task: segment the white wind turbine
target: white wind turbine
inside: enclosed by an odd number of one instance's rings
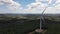
[[[41,14],[40,21],[40,32],[44,31],[43,30],[42,28],[42,24],[43,22],[41,21],[45,19],[43,17],[44,13],[48,7],[52,0],[48,1],[50,0],[42,1],[44,0],[40,0],[40,2],[47,2],[47,5],[44,9]]]
[[[42,13],[41,13],[41,17],[40,17],[40,29],[39,32],[41,32],[42,33],[43,32],[43,29],[42,29],[42,23],[44,23],[41,21],[45,18],[43,18],[44,13],[48,7],[55,7],[57,5],[60,4],[60,2],[57,2],[58,0],[48,0],[46,1],[47,2],[46,4],[48,5],[45,7],[44,10],[42,11]],[[36,0],[37,2],[40,2],[45,4],[45,0]],[[57,2],[57,3],[56,2]]]
[[[45,10],[46,12],[47,7],[45,7],[41,14],[40,21],[40,32],[42,32],[43,31],[42,26],[42,21],[44,18],[43,17]]]

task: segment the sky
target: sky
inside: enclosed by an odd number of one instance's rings
[[[7,12],[8,14],[41,14],[45,8],[46,8],[45,12],[44,12],[45,14],[60,14],[60,0],[0,0],[0,14],[6,14]],[[46,7],[47,7],[47,8]]]

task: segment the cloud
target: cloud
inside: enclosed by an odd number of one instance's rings
[[[58,8],[60,11],[60,4],[55,6],[57,10]]]
[[[27,5],[28,8],[24,10],[27,12],[30,13],[41,13],[44,9],[44,8],[49,5],[45,4],[44,4],[40,2],[37,0],[35,1],[37,2],[32,3]]]
[[[60,3],[60,0],[57,0],[56,3]]]
[[[45,12],[46,13],[60,13],[60,0],[34,0],[36,1],[25,6],[28,8],[23,9],[23,7],[21,7],[21,4],[16,2],[12,0],[0,0],[0,5],[6,4],[5,5],[10,9],[14,9],[14,11],[12,11],[12,13],[19,13],[30,14],[28,13],[33,14],[31,13],[36,14],[40,14],[45,8],[45,7],[49,6],[48,7]],[[10,13],[11,11],[9,9]]]
[[[30,10],[30,13],[41,13],[44,9],[44,8],[48,6],[48,7],[45,12],[46,13],[60,13],[59,10],[60,12],[60,5],[58,4],[60,1],[60,0],[56,1],[58,0],[37,0],[35,1],[37,2],[33,3],[27,5],[28,8],[25,10],[29,13]],[[59,1],[59,2],[58,3],[58,1]],[[47,2],[47,3],[46,4],[46,2]],[[57,2],[57,3],[56,4],[56,2]]]
[[[44,12],[48,14],[50,13],[51,14],[60,14],[60,9],[57,7],[51,7],[47,8],[48,9]]]
[[[36,0],[36,2],[48,3],[51,3],[52,0]]]
[[[6,5],[9,9],[17,9],[22,5],[12,0],[0,0],[0,5],[4,5],[2,4]]]
[[[60,4],[58,4],[54,7],[48,7],[46,11],[45,12],[45,13],[56,14],[60,14]]]

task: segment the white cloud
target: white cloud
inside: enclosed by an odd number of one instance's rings
[[[60,3],[60,0],[56,0],[58,1],[55,3]]]
[[[44,9],[47,5],[48,6],[48,4],[45,4],[44,2],[44,4],[39,1],[44,1],[50,3],[52,3],[52,0],[36,0],[36,2],[34,3],[30,3],[32,4],[26,5],[30,8],[26,9],[29,14],[29,10],[31,14],[32,13],[41,13]],[[45,13],[60,13],[60,5],[58,4],[54,7],[48,7],[47,10],[46,9]],[[58,3],[59,3],[59,2],[58,1]]]
[[[17,9],[22,5],[12,0],[0,0],[0,4],[5,4],[8,8],[13,9]]]
[[[50,4],[52,0],[36,0],[36,2],[40,2],[45,3],[45,2],[49,4],[49,2]]]
[[[57,8],[52,7],[50,8],[49,8],[44,12],[48,14],[50,13],[51,14],[60,14],[60,10],[55,9]]]
[[[59,4],[55,6],[57,10],[58,8],[60,11],[60,4]]]
[[[12,11],[12,13],[37,13],[37,14],[40,14],[44,9],[46,6],[48,6],[48,4],[52,2],[52,0],[36,0],[36,2],[29,4],[26,7],[28,7],[28,8],[24,9],[21,7],[21,4],[18,3],[12,0],[0,0],[0,3],[1,5],[6,4],[7,7],[11,9],[16,9],[16,10]],[[45,13],[60,13],[60,4],[58,4],[55,7],[48,7],[47,10],[45,11]],[[56,1],[56,3],[59,3],[60,2],[60,0]],[[47,3],[43,3],[43,2],[47,2]],[[2,4],[1,3],[2,3]]]
[[[46,11],[45,12],[45,13],[56,14],[60,14],[60,4],[59,4],[54,7],[48,7]]]
[[[47,5],[48,6],[47,4],[43,4],[40,2],[37,2],[33,3],[27,5],[28,8],[24,10],[28,13],[41,13],[44,9]]]

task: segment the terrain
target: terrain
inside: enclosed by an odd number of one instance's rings
[[[38,28],[39,28],[40,24],[40,16],[42,15],[37,14],[39,15],[33,14],[35,15],[31,14],[27,15],[17,14],[0,14],[0,34],[26,34],[33,31]],[[42,25],[42,29],[47,30],[45,34],[60,34],[60,15],[58,14],[59,15],[53,14],[55,15],[48,14],[50,15],[47,14],[43,16],[44,18],[42,22],[43,22]],[[35,32],[35,34],[36,34],[36,33]]]

